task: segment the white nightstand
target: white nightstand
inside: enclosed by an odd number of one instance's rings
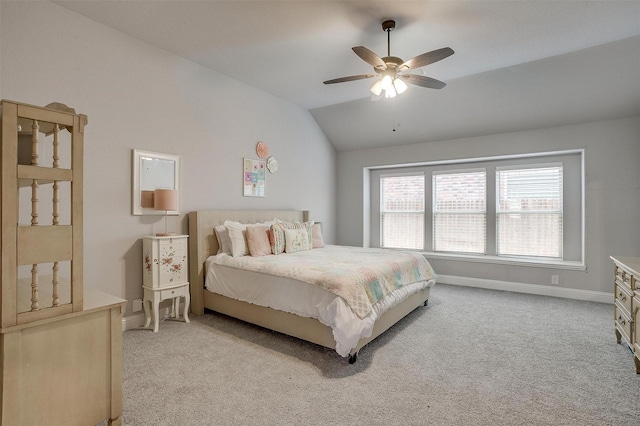
[[[159,303],[165,300],[173,298],[172,309],[172,316],[180,318],[179,306],[180,298],[184,297],[185,301],[183,315],[185,322],[189,323],[188,313],[190,302],[190,297],[187,267],[188,263],[187,254],[188,250],[187,243],[188,235],[173,235],[169,236],[149,236],[143,238],[143,306],[146,318],[145,327],[150,325],[151,320],[150,303],[154,318],[154,332],[158,332],[159,316]]]

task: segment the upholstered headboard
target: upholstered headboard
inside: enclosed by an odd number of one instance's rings
[[[284,221],[301,222],[309,220],[309,212],[297,210],[207,210],[205,211],[193,211],[189,213],[189,271],[191,300],[190,309],[193,314],[199,315],[204,313],[204,264],[207,258],[218,252],[218,242],[214,232],[214,226],[222,224],[227,220],[236,221],[242,223],[255,223],[262,222],[276,218]]]

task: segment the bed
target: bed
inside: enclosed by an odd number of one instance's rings
[[[429,264],[420,264],[421,277],[388,295],[380,296],[381,300],[371,302],[370,310],[344,309],[345,302],[341,296],[337,296],[302,279],[296,280],[294,276],[278,278],[272,275],[266,276],[262,270],[265,260],[280,261],[287,259],[305,265],[320,254],[327,256],[332,250],[340,253],[345,247],[328,245],[324,248],[274,256],[265,256],[259,267],[254,265],[260,258],[249,256],[240,258],[219,254],[219,243],[213,228],[229,220],[245,224],[260,223],[276,219],[287,222],[309,223],[309,212],[294,210],[209,210],[189,212],[189,265],[191,300],[191,312],[199,316],[207,309],[335,350],[343,357],[348,357],[350,363],[354,363],[360,349],[418,307],[427,305],[431,287],[435,284],[435,275]],[[358,312],[353,329],[341,332],[329,317],[323,313],[317,315],[296,307],[288,298],[277,296],[276,290],[292,295],[308,290],[326,302],[331,311],[349,311],[351,316]],[[236,289],[259,281],[270,289],[267,293],[271,300],[253,299],[254,292],[236,294]],[[352,248],[361,251],[374,251],[375,249]],[[298,300],[308,300],[305,292]],[[393,250],[383,250],[387,253],[401,253]],[[414,253],[414,257],[423,262],[421,257]],[[347,340],[343,339],[342,334],[349,334]],[[354,332],[359,334],[354,341]],[[317,302],[318,307],[325,302]]]

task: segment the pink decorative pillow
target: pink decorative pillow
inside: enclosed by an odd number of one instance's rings
[[[321,248],[325,246],[325,245],[321,231],[321,227],[320,223],[314,223],[312,227],[312,248]]]
[[[262,256],[272,254],[271,245],[269,239],[269,233],[270,227],[266,225],[248,225],[246,229],[247,235],[247,243],[250,256]]]

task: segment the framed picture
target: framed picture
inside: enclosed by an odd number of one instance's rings
[[[266,197],[266,184],[265,180],[266,176],[266,162],[262,160],[259,160],[244,158],[243,175],[243,195],[250,197]]]

